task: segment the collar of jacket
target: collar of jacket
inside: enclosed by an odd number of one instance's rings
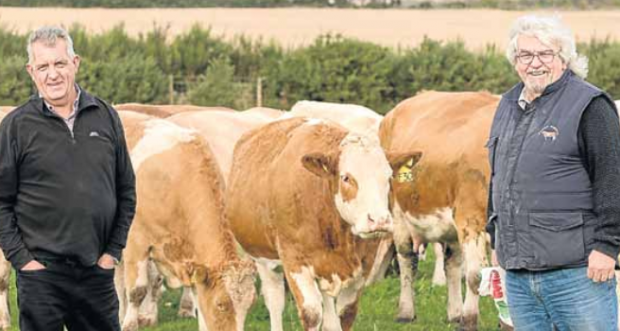
[[[547,86],[541,95],[537,98],[535,100],[544,96],[552,93],[556,91],[562,87],[575,75],[571,69],[566,69],[560,78],[555,82]],[[524,87],[524,82],[519,82],[510,90],[505,94],[504,93],[504,98],[508,101],[512,102],[517,103],[520,95]]]
[[[83,110],[95,106],[96,108],[97,104],[95,97],[91,95],[78,85],[81,92],[79,97],[78,108],[76,111],[76,114]],[[37,92],[36,94],[32,95],[30,99],[35,102],[36,107],[43,115],[48,116],[55,116],[47,107],[43,99]]]

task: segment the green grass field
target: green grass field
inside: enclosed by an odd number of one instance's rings
[[[364,290],[358,315],[354,325],[354,331],[427,331],[458,330],[458,325],[447,323],[446,310],[446,287],[431,287],[433,263],[432,250],[429,250],[427,261],[420,261],[416,285],[416,305],[417,319],[413,323],[401,324],[394,322],[394,317],[396,313],[399,293],[399,280],[394,275]],[[160,323],[158,327],[143,329],[147,331],[175,331],[198,330],[197,321],[193,319],[181,319],[176,316],[181,290],[169,290],[164,293],[160,307]],[[269,314],[260,296],[246,320],[245,330],[252,331],[270,331]],[[491,298],[483,297],[480,302],[481,320],[479,324],[481,331],[492,330],[497,330],[497,314]],[[295,331],[302,330],[295,308],[293,298],[287,294],[287,303],[283,318],[285,331]],[[12,282],[11,287],[11,306],[16,308],[15,286]],[[20,330],[17,326],[17,310],[12,308],[13,330]]]

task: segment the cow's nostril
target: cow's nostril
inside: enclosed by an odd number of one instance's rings
[[[374,224],[377,222],[370,216],[372,215],[368,215],[368,220],[370,223]]]

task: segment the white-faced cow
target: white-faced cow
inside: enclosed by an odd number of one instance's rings
[[[130,146],[132,161],[136,173],[138,202],[136,215],[130,230],[126,249],[123,254],[123,266],[116,271],[121,273],[124,286],[121,299],[126,300],[122,330],[137,330],[139,306],[148,292],[150,262],[154,262],[159,272],[164,275],[170,287],[191,286],[195,294],[199,313],[199,324],[201,329],[243,331],[244,319],[255,297],[254,282],[254,267],[250,262],[241,260],[236,254],[233,237],[225,217],[223,200],[224,182],[208,145],[197,132],[180,127],[164,120],[152,119],[141,122],[121,114]]]
[[[283,277],[276,267],[280,265],[295,299],[300,319],[305,330],[318,330],[321,325],[323,330],[351,330],[357,311],[357,304],[364,282],[359,254],[356,248],[356,236],[370,236],[378,232],[391,230],[392,220],[387,206],[392,169],[376,138],[349,132],[337,124],[316,119],[292,118],[274,122],[246,133],[236,145],[227,194],[227,212],[235,237],[247,253],[256,260],[263,285],[270,290],[263,292],[270,313],[272,330],[282,330],[281,316],[284,305],[284,290]],[[419,153],[399,154],[397,165],[415,161],[419,158]]]
[[[402,321],[414,320],[415,315],[412,288],[411,260],[412,254],[411,236],[419,238],[421,242],[442,242],[446,244],[446,274],[448,286],[448,301],[447,314],[450,321],[462,321],[464,329],[477,329],[479,273],[482,265],[487,264],[486,249],[488,240],[485,231],[489,168],[485,144],[490,126],[499,97],[486,93],[456,93],[426,92],[402,102],[387,114],[381,125],[380,136],[382,147],[390,153],[415,149],[422,151],[424,156],[415,166],[408,164],[397,170],[392,186],[393,198],[392,208],[395,225],[394,236],[401,273],[401,293],[398,318]],[[464,307],[461,290],[462,269],[465,271],[467,290]]]

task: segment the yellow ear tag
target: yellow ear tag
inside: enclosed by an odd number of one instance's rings
[[[413,163],[413,159],[410,159],[405,165],[401,166],[398,172],[397,177],[397,182],[401,183],[408,182],[412,182],[413,180],[413,175],[412,171]]]
[[[190,281],[192,285],[195,285],[197,282],[196,272],[194,271],[191,276]]]
[[[325,172],[329,173],[329,171],[326,165],[324,164],[322,164],[322,167]]]

